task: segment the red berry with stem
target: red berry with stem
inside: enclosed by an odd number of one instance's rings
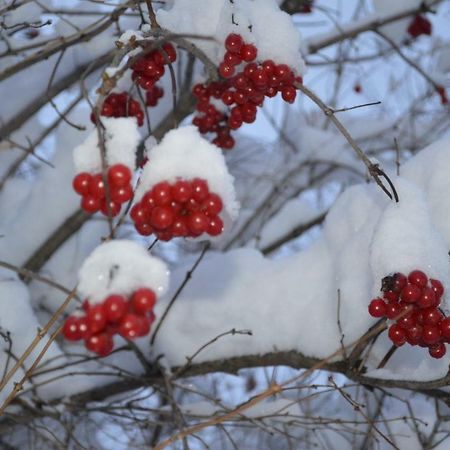
[[[441,337],[441,331],[439,327],[434,325],[424,325],[423,328],[422,335],[422,339],[426,344],[431,345],[438,343]]]
[[[101,199],[105,197],[105,183],[104,185],[102,174],[97,174],[93,176],[92,176],[91,180],[89,184],[89,194],[96,198]]]
[[[199,211],[194,212],[188,217],[187,224],[189,230],[194,236],[199,235],[207,231],[209,224],[209,220],[207,216]]]
[[[446,348],[444,343],[439,343],[429,347],[429,352],[430,356],[436,359],[439,359],[443,357],[446,353]]]
[[[241,47],[240,52],[240,56],[242,60],[246,62],[250,62],[256,59],[257,55],[257,49],[254,45],[250,44],[245,44]]]
[[[122,296],[118,295],[111,295],[105,299],[103,307],[106,318],[108,322],[118,322],[124,316],[127,311],[128,307],[128,302],[126,298]]]
[[[389,338],[390,338],[394,345],[398,346],[402,346],[406,341],[406,332],[401,326],[397,324],[394,324],[390,326],[388,333]]]
[[[235,53],[239,53],[241,49],[244,44],[243,38],[238,34],[234,33],[228,35],[225,41],[225,48],[229,51]]]
[[[437,299],[439,300],[442,296],[444,292],[444,288],[442,284],[439,280],[434,279],[430,279],[430,283],[433,290]]]
[[[382,299],[378,298],[377,299],[373,299],[370,303],[368,307],[369,314],[373,317],[384,317],[386,314],[386,304]]]
[[[108,181],[112,186],[117,187],[125,187],[130,183],[132,175],[130,169],[126,166],[122,164],[115,164],[109,168],[108,173]]]
[[[106,316],[103,304],[93,304],[89,309],[86,314],[87,323],[88,327],[90,333],[95,334],[100,332],[104,330],[106,326],[107,322]]]
[[[91,195],[87,195],[87,196],[82,197],[81,204],[81,208],[88,213],[92,214],[96,212],[100,209],[101,205],[101,200]]]
[[[128,185],[121,187],[112,188],[110,193],[112,201],[119,203],[119,204],[127,202],[132,199],[133,195],[133,191],[130,185],[128,183]]]
[[[407,303],[413,303],[417,302],[420,298],[422,293],[421,289],[415,284],[407,284],[403,289],[400,296],[403,301]]]
[[[297,93],[296,89],[292,86],[287,86],[282,89],[282,99],[289,103],[293,103],[295,100]]]
[[[109,355],[113,349],[114,344],[111,334],[104,332],[106,333],[101,333],[93,335],[86,339],[85,344],[87,349],[103,357]]]
[[[170,227],[173,223],[175,219],[175,214],[170,206],[157,206],[152,210],[150,218],[150,223],[152,227],[159,231],[164,230]]]
[[[87,195],[89,192],[89,185],[91,181],[92,177],[92,175],[86,172],[83,172],[76,175],[73,180],[73,187],[76,192],[81,195]]]
[[[421,295],[418,301],[417,300],[417,305],[421,308],[428,308],[434,306],[436,306],[439,302],[440,301],[436,301],[436,296],[432,288],[428,287],[425,287],[422,291]]]
[[[109,203],[109,208],[108,210],[106,198],[105,200],[105,198],[100,201],[101,203],[100,209],[102,213],[106,216],[109,216],[114,217],[118,215],[121,209],[121,204],[112,200]]]
[[[127,313],[122,319],[119,324],[118,333],[123,337],[127,339],[133,339],[137,337],[139,333],[140,327],[140,323],[139,316],[131,313]]]
[[[413,284],[421,288],[425,287],[427,285],[428,279],[428,278],[424,272],[418,270],[414,270],[408,275],[408,279],[409,283]]]
[[[156,296],[153,290],[146,288],[143,288],[136,290],[131,299],[131,303],[134,309],[137,314],[145,315],[152,310],[155,304],[156,300]]]

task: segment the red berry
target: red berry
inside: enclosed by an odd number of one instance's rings
[[[241,47],[240,52],[240,56],[242,60],[246,62],[250,62],[256,59],[257,55],[257,49],[254,45],[250,44],[245,44]]]
[[[382,299],[378,298],[377,299],[373,299],[370,303],[368,307],[369,314],[374,317],[384,317],[386,314],[386,304]]]
[[[126,298],[122,296],[118,295],[111,295],[105,299],[104,303],[103,308],[106,318],[108,322],[117,322],[124,316],[127,311],[128,307],[128,302]]]
[[[171,43],[167,42],[168,43],[163,44],[162,48],[163,48],[167,58],[172,63],[176,61],[176,57],[177,57],[175,48],[174,47]]]
[[[435,306],[440,302],[436,301],[436,296],[432,288],[428,287],[424,287],[426,288],[422,289],[422,293],[417,303],[420,308],[428,308],[434,306]]]
[[[397,292],[391,291],[387,291],[383,293],[384,298],[389,302],[397,302],[399,298],[399,294]]]
[[[118,203],[112,200],[109,203],[109,211],[108,209],[106,199],[102,199],[100,209],[102,213],[106,216],[112,215],[110,217],[114,217],[120,213],[121,207],[120,203]]]
[[[209,221],[208,217],[201,212],[197,211],[191,214],[188,218],[187,222],[188,228],[194,236],[200,235],[205,232],[206,232],[209,226]]]
[[[287,80],[292,76],[292,72],[288,65],[284,64],[279,64],[275,66],[274,70],[274,74],[279,80],[284,81],[282,80]]]
[[[241,36],[237,34],[233,33],[228,35],[225,41],[225,48],[229,51],[235,53],[239,53],[244,44],[244,42]]]
[[[188,181],[182,180],[178,180],[171,188],[171,195],[174,200],[179,203],[183,203],[187,202],[193,193],[191,185]]]
[[[430,283],[433,290],[435,294],[437,300],[440,300],[444,292],[444,288],[442,284],[439,280],[431,279],[430,278]]]
[[[153,308],[155,304],[156,300],[156,296],[153,290],[146,288],[142,288],[135,291],[131,299],[131,302],[134,309],[137,314],[144,315],[150,312]]]
[[[185,217],[181,216],[176,218],[171,228],[172,233],[174,237],[185,237],[189,234],[189,230],[187,225],[187,221]]]
[[[146,213],[144,209],[140,203],[136,203],[131,209],[130,214],[131,219],[136,223],[143,223],[147,220]]]
[[[137,337],[142,337],[148,335],[150,331],[151,326],[151,322],[149,318],[145,316],[140,316],[138,317],[139,325],[139,329],[137,335]]]
[[[260,67],[258,67],[252,74],[251,79],[255,87],[259,89],[262,89],[266,87],[268,83],[268,77],[266,72]]]
[[[228,51],[227,51],[224,56],[223,61],[226,65],[233,66],[239,65],[242,62],[240,57],[239,54]]]
[[[244,89],[249,86],[249,80],[247,76],[243,73],[239,73],[234,77],[232,81],[233,85],[236,89]]]
[[[100,332],[104,330],[106,326],[107,322],[105,311],[102,304],[93,304],[86,313],[87,325],[90,333],[95,334]]]
[[[92,175],[86,172],[83,172],[76,175],[73,180],[73,187],[76,192],[81,195],[87,195],[89,192],[89,185],[91,181],[92,177]]]
[[[216,236],[222,233],[224,226],[223,222],[220,217],[216,216],[217,217],[210,217],[209,221],[209,225],[207,231],[208,234],[212,236]]]
[[[140,203],[142,208],[146,211],[148,212],[152,210],[156,206],[156,202],[152,192],[147,192],[142,198]],[[167,204],[171,203],[167,200]],[[170,200],[170,196],[169,195],[168,200]]]
[[[81,208],[85,211],[91,214],[95,213],[96,212],[100,209],[101,204],[101,200],[98,198],[91,195],[87,195],[82,198],[81,203]]]
[[[252,75],[257,68],[258,66],[254,63],[249,63],[251,64],[247,64],[244,69],[244,75],[249,79],[251,79]]]
[[[446,353],[446,348],[444,343],[439,343],[429,347],[429,353],[431,357],[438,359],[443,357]]]
[[[289,103],[293,103],[295,101],[296,95],[297,94],[296,89],[292,86],[287,86],[282,89],[282,99]]]
[[[116,164],[109,168],[108,173],[108,181],[112,187],[123,187],[127,186],[130,182],[132,177],[130,169],[126,166],[122,164]]]
[[[440,324],[439,326],[441,331],[442,337],[448,342],[450,342],[450,317],[446,317],[448,318],[443,319]]]
[[[222,210],[223,208],[223,203],[219,195],[212,193],[208,195],[208,197],[202,202],[201,206],[201,210],[205,212],[206,215],[211,216],[215,216],[219,214]]]
[[[272,60],[266,60],[262,63],[262,67],[264,71],[265,71],[267,75],[271,75],[274,73],[275,65],[274,61]]]
[[[227,90],[225,91],[224,91],[221,97],[222,101],[225,105],[230,106],[234,103],[234,95],[233,91]]]
[[[444,317],[440,310],[434,307],[429,307],[431,308],[427,308],[422,311],[423,317],[423,323],[427,325],[436,325],[440,323],[444,318]]]
[[[105,183],[104,185],[102,174],[97,174],[93,176],[92,175],[91,182],[90,180],[88,191],[89,189],[89,194],[96,198],[101,199],[105,197]]]
[[[406,341],[406,333],[404,329],[400,326],[398,324],[394,324],[390,326],[388,333],[389,338],[390,338],[394,345],[398,346],[402,346]]]
[[[79,322],[79,318],[74,316],[69,316],[66,320],[63,326],[62,331],[64,338],[70,341],[76,341],[81,339],[82,335],[80,331]]]
[[[152,194],[151,194],[154,199],[156,206],[164,206],[170,204],[172,200],[171,191],[171,185],[167,182],[159,182],[154,186],[152,190]]]
[[[397,320],[397,324],[399,325],[406,330],[416,325],[416,321],[414,320],[414,316],[410,313],[408,314],[407,314]]]
[[[133,191],[130,185],[129,184],[123,187],[113,188],[112,188],[110,193],[112,201],[119,203],[119,204],[127,202],[132,199],[133,195]]]
[[[85,344],[87,349],[103,357],[111,353],[114,345],[112,336],[108,333],[100,333],[91,336],[85,340]]]
[[[401,310],[401,306],[397,303],[391,303],[393,302],[386,304],[386,317],[391,320],[395,318],[400,314]]]
[[[406,330],[407,342],[411,345],[417,345],[421,341],[422,335],[422,326],[417,324],[415,324],[407,329]]]
[[[164,230],[170,227],[173,223],[175,219],[175,215],[170,206],[157,206],[152,210],[150,218],[150,223],[152,227],[159,231]]]
[[[195,201],[200,202],[204,201],[207,197],[209,193],[209,190],[207,182],[202,179],[196,178],[192,180],[191,185],[193,192],[192,197]]]
[[[152,234],[154,230],[153,229],[148,223],[135,223],[135,228],[139,234],[143,235],[144,236],[148,236]]]
[[[140,327],[141,323],[137,315],[131,313],[127,313],[122,319],[119,325],[118,333],[123,337],[127,339],[133,339],[138,337],[141,326]]]
[[[418,301],[421,296],[422,292],[420,288],[415,284],[407,284],[403,289],[401,292],[401,296],[400,296],[403,301],[407,303],[414,303]]]
[[[414,270],[416,271],[412,271],[408,276],[408,279],[409,283],[413,284],[421,288],[422,288],[426,286],[428,281],[428,278],[424,272],[418,270]]]
[[[439,327],[432,325],[424,325],[423,327],[422,336],[423,342],[429,345],[433,345],[437,343],[440,339],[441,335],[441,331]]]
[[[219,66],[219,74],[224,78],[229,78],[233,76],[235,72],[235,67],[224,62],[221,62]]]

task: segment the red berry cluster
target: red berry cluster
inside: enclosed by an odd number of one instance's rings
[[[139,126],[143,126],[144,115],[139,102],[135,100],[125,92],[120,93],[112,93],[107,96],[103,104],[100,114],[101,116],[118,118],[119,117],[136,117]],[[95,124],[96,120],[94,112],[92,112],[90,116],[91,121]]]
[[[230,149],[235,145],[229,131],[238,129],[245,123],[251,123],[255,121],[257,112],[257,107],[263,104],[265,97],[274,97],[280,91],[283,99],[289,103],[293,103],[296,97],[296,89],[293,82],[302,82],[301,77],[296,77],[290,67],[285,64],[276,64],[271,60],[266,60],[259,64],[255,62],[257,55],[257,49],[254,45],[245,43],[242,37],[237,34],[229,34],[225,41],[226,52],[222,61],[219,66],[219,73],[224,79],[207,85],[199,83],[193,87],[193,93],[197,99],[196,109],[200,114],[193,119],[193,123],[198,127],[201,133],[214,132],[217,136],[212,142],[221,148]],[[221,113],[214,105],[211,98],[218,100],[231,109],[229,115]],[[239,71],[236,69],[241,66]]]
[[[85,172],[81,172],[74,177],[73,182],[73,187],[76,192],[82,196],[81,204],[81,208],[85,211],[92,214],[100,210],[105,216],[109,215],[106,197],[106,190],[103,178],[102,173],[92,174]],[[116,216],[120,212],[122,203],[130,201],[133,196],[133,190],[131,184],[132,175],[130,169],[122,164],[115,164],[108,169],[107,177],[109,185],[110,201],[109,207],[111,216]]]
[[[413,20],[408,27],[407,31],[412,38],[416,38],[421,35],[431,35],[432,31],[432,25],[430,21],[425,17],[421,15],[417,15]]]
[[[70,341],[84,340],[87,349],[101,356],[106,356],[114,349],[113,337],[116,333],[127,339],[133,339],[147,335],[155,318],[153,311],[156,300],[156,296],[153,290],[146,288],[135,290],[130,299],[120,295],[110,295],[102,303],[91,304],[85,300],[83,307],[85,314],[81,316],[72,315],[67,318],[63,326],[62,331],[64,338]]]
[[[445,343],[450,343],[450,317],[446,318],[439,307],[444,291],[442,283],[434,279],[429,279],[425,273],[419,270],[414,270],[407,277],[401,273],[396,273],[383,279],[383,298],[376,298],[371,301],[368,308],[370,315],[377,318],[384,317],[396,321],[389,328],[388,335],[394,345],[400,346],[407,342],[414,346],[428,347],[429,353],[433,358],[442,358],[446,352]]]
[[[167,42],[160,49],[154,50],[138,59],[132,66],[132,80],[136,82],[139,86],[147,92],[147,106],[156,106],[158,100],[163,94],[163,89],[156,85],[157,81],[162,78],[165,72],[165,65],[175,62],[177,57],[175,48],[171,43]]]
[[[164,181],[157,184],[143,196],[140,202],[136,203],[131,210],[130,215],[135,225],[136,230],[142,235],[147,236],[154,233],[159,240],[167,241],[175,237],[197,237],[206,232],[211,236],[218,236],[223,230],[223,223],[219,215],[223,208],[223,203],[219,195],[210,192],[207,181],[199,178],[189,180],[178,179],[174,184]]]

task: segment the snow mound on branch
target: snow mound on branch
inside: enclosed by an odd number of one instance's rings
[[[258,50],[258,60],[272,59],[278,64],[282,63],[287,64],[299,74],[304,74],[305,66],[300,53],[301,43],[301,38],[289,15],[281,10],[275,0],[235,0],[231,2],[227,0],[212,0],[208,2],[206,9],[204,0],[177,0],[170,10],[160,9],[157,13],[157,20],[161,26],[176,33],[183,34],[204,36],[205,38],[191,39],[216,65],[221,61],[225,52],[224,41],[228,34],[233,33],[241,34],[245,42],[255,44]]]
[[[194,363],[237,356],[252,355],[294,350],[311,357],[326,358],[341,348],[341,338],[344,345],[351,345],[377,321],[368,314],[367,308],[371,298],[379,293],[382,278],[397,271],[408,272],[412,269],[421,269],[444,284],[445,292],[442,307],[446,309],[450,287],[450,270],[447,252],[450,239],[450,225],[438,225],[434,217],[444,219],[443,210],[448,212],[437,199],[449,202],[450,180],[440,177],[440,191],[430,175],[433,169],[443,174],[450,173],[450,140],[433,145],[421,152],[402,168],[405,178],[392,178],[400,199],[399,203],[392,202],[375,183],[356,185],[347,189],[337,200],[327,216],[322,235],[306,250],[282,259],[268,260],[255,250],[241,249],[221,254],[210,252],[197,268],[160,329],[155,344],[155,354],[163,353],[170,365],[181,365],[201,347],[215,337],[233,328],[251,330],[253,336],[228,334],[204,348],[196,357]],[[450,354],[439,360],[432,360],[425,349],[405,345],[395,353],[386,369],[409,379],[438,378],[446,371],[450,362]],[[385,331],[373,346],[367,363],[369,371],[376,367],[392,344]],[[173,273],[169,295],[156,306],[156,316],[160,317],[170,298],[193,265],[187,264]],[[204,280],[215,280],[206,285]]]
[[[154,185],[162,181],[173,183],[180,178],[189,180],[197,177],[207,180],[211,192],[217,193],[222,199],[227,217],[224,219],[235,220],[239,211],[239,204],[236,199],[234,187],[234,179],[228,171],[224,156],[219,148],[209,142],[202,137],[195,126],[187,126],[169,131],[160,143],[148,150],[149,161],[144,167],[135,196],[136,201],[140,200],[146,192],[150,190]]]
[[[129,296],[135,290],[142,287],[152,288],[159,298],[166,291],[169,279],[169,272],[165,264],[158,259],[149,255],[145,248],[135,242],[124,240],[114,240],[98,246],[85,261],[80,269],[78,291],[92,303],[101,302],[108,296],[114,294]]]
[[[132,172],[135,167],[135,158],[136,150],[140,140],[140,135],[138,129],[136,118],[111,118],[101,117],[101,121],[105,128],[104,134],[105,138],[106,158],[108,166],[120,163],[126,165]],[[101,162],[101,156],[98,138],[98,132],[95,128],[88,136],[84,142],[76,147],[73,152],[76,172],[100,172],[102,167]]]

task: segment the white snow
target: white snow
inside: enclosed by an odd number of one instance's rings
[[[140,136],[136,119],[132,117],[126,118],[111,118],[101,117],[101,120],[105,127],[104,137],[105,137],[106,156],[108,167],[118,163],[126,165],[132,172],[135,167],[135,153],[140,140]],[[75,166],[77,173],[84,172],[96,173],[101,171],[101,158],[100,149],[98,143],[98,134],[97,129],[94,129],[82,144],[78,145],[73,151]]]
[[[165,293],[169,279],[169,273],[167,267],[161,260],[150,255],[145,248],[133,241],[121,240],[113,240],[98,246],[84,262],[79,271],[79,280],[78,289],[80,293],[92,303],[101,302],[109,295],[115,294],[128,296],[138,289],[144,287],[151,288],[159,297]]]

